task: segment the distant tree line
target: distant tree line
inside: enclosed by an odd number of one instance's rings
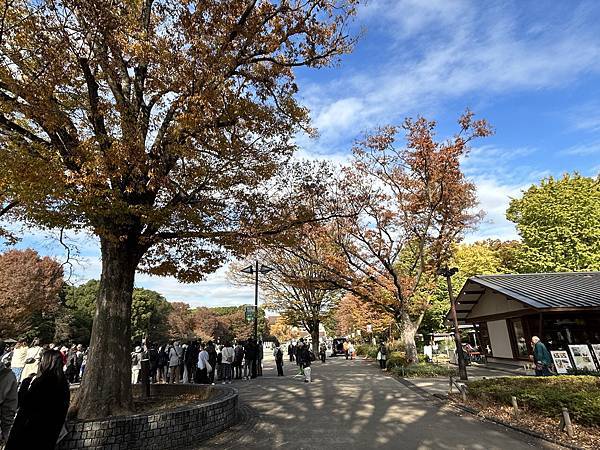
[[[42,257],[32,249],[8,251],[0,255],[0,338],[24,338],[28,340],[38,337],[46,342],[75,343],[89,344],[100,284],[99,280],[91,280],[77,286],[64,282],[62,265],[50,257]],[[132,330],[131,342],[140,342],[144,337],[154,342],[165,342],[171,339],[244,339],[252,335],[254,325],[245,321],[244,306],[219,307],[211,308],[205,307],[191,308],[188,304],[181,302],[170,303],[158,292],[142,288],[133,288],[131,324]],[[268,323],[263,309],[259,308],[258,330],[260,335],[268,336]]]

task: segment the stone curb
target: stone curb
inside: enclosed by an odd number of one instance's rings
[[[182,406],[167,410],[124,416],[112,417],[102,420],[76,421],[67,424],[68,434],[57,447],[62,450],[71,449],[120,450],[139,449],[141,450],[179,448],[202,441],[223,431],[236,423],[238,416],[238,390],[232,387],[193,385],[156,385],[155,389],[160,396],[178,393],[189,393],[208,388],[218,393],[207,401]]]

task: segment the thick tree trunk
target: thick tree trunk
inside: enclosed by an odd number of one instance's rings
[[[102,270],[100,289],[96,303],[96,311],[93,323],[90,348],[85,372],[79,392],[76,406],[78,419],[100,418],[132,410],[131,384],[131,304],[135,273],[139,260],[136,238],[123,240],[101,238]]]
[[[412,365],[418,363],[418,354],[415,340],[415,336],[419,326],[419,324],[412,321],[408,314],[402,314],[400,322],[401,341],[405,349],[405,353],[407,362]]]
[[[311,330],[312,348],[313,352],[314,352],[316,357],[318,358],[319,356],[319,323],[317,322],[315,327]]]

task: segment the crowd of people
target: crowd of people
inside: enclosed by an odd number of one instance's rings
[[[218,382],[229,385],[234,379],[241,380],[249,380],[262,375],[262,363],[264,356],[263,342],[251,338],[244,341],[233,342],[227,341],[223,344],[216,344],[212,341],[204,342],[200,340],[183,343],[176,341],[163,345],[158,345],[150,343],[136,346],[131,356],[132,368],[132,383],[142,382],[145,375],[143,368],[144,362],[147,362],[148,368],[147,376],[150,383],[185,383],[214,384]]]

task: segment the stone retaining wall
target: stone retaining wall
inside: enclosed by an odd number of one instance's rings
[[[211,397],[202,403],[189,405],[154,414],[144,414],[116,417],[100,421],[87,421],[67,423],[68,434],[57,447],[59,450],[76,449],[117,450],[142,449],[146,450],[157,449],[163,450],[180,448],[199,442],[220,432],[229,427],[236,421],[238,410],[238,395],[236,390],[230,387],[186,384],[172,385],[155,384],[151,386],[151,396],[165,397],[189,393],[196,393],[200,390],[209,390]]]

